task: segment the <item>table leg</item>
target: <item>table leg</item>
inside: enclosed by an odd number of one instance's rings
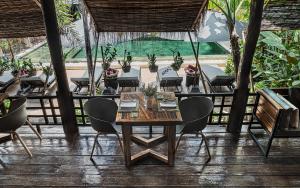
[[[131,129],[132,131],[131,126],[125,125],[127,126],[123,125],[122,127],[123,141],[124,153],[125,163],[126,167],[130,167],[131,163],[131,150],[130,146],[131,140],[131,133],[132,135]]]
[[[175,156],[175,150],[176,134],[176,126],[168,126],[167,128],[167,132],[168,148],[168,163],[170,166],[174,166]]]

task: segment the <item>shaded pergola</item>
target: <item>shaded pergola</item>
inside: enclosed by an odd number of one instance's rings
[[[266,6],[263,13],[262,28],[262,30],[289,30],[300,29],[300,0],[270,0]]]
[[[84,5],[91,15],[98,33],[124,32],[133,35],[141,33],[154,32],[178,33],[183,32],[195,32],[199,25],[207,7],[208,0],[170,0],[160,1],[146,0],[142,1],[138,0],[127,1],[99,0],[83,0]],[[5,0],[0,2],[0,15],[1,19],[0,24],[0,38],[12,38],[36,36],[40,36],[46,34],[52,62],[56,76],[58,89],[57,96],[65,134],[71,136],[78,134],[78,129],[75,125],[75,113],[72,97],[72,93],[70,92],[64,63],[60,37],[57,21],[54,0]],[[235,126],[230,127],[229,131],[238,130],[241,123],[240,119],[245,115],[240,111],[247,99],[248,93],[249,74],[259,32],[261,23],[263,0],[251,0],[251,11],[247,37],[240,69],[240,75],[238,79],[238,87],[235,94],[235,101],[231,113],[233,115],[230,123]],[[199,66],[197,51],[192,44],[197,63]],[[285,1],[288,2],[295,2],[295,0]]]

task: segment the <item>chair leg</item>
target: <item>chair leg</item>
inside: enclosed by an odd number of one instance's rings
[[[122,152],[124,153],[123,145],[120,137],[118,133],[116,133],[116,135],[118,139]]]
[[[95,139],[93,145],[92,151],[90,157],[91,161],[93,156],[94,150],[97,142],[98,136],[102,133],[97,133],[97,136],[96,134]]]
[[[206,163],[210,161],[211,159],[210,150],[209,152],[208,142],[206,138],[202,132],[201,130],[200,133],[202,137],[202,139],[204,139],[206,149],[209,157],[207,161],[206,162]]]
[[[37,135],[40,140],[42,140],[42,138],[38,131],[35,129],[34,128],[29,120],[27,118],[26,122],[27,122],[29,126],[36,135]]]
[[[19,140],[26,151],[27,153],[30,157],[31,159],[32,155],[32,154],[24,142],[18,134],[18,133],[15,132],[12,134],[16,135],[17,139]]]
[[[177,141],[174,153],[176,153],[177,150],[180,142],[182,138],[182,137],[184,134],[185,133],[181,133],[181,135],[179,137],[178,141]]]

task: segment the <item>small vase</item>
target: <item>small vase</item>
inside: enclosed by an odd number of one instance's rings
[[[155,102],[155,97],[153,96],[145,96],[145,107],[148,109],[153,109]]]

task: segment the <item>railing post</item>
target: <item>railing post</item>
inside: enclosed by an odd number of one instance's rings
[[[69,88],[65,66],[63,58],[63,54],[60,36],[57,20],[54,0],[41,0],[41,6],[43,13],[44,21],[49,49],[52,63],[55,72],[57,83],[57,94],[60,112],[62,117],[63,128],[67,138],[71,138],[76,135],[78,135],[78,127],[76,126],[76,122],[74,110],[73,98]]]

